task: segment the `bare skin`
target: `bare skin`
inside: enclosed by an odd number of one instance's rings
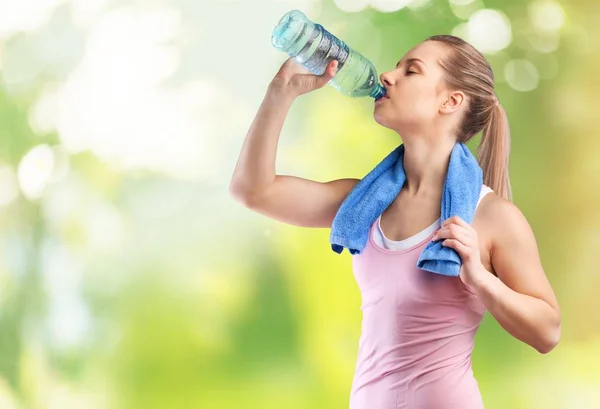
[[[253,210],[276,220],[303,227],[330,227],[337,211],[344,199],[358,181],[357,179],[341,179],[323,183],[287,175],[277,175],[275,170],[276,152],[280,135],[285,119],[294,100],[301,95],[323,87],[335,74],[337,63],[333,61],[322,76],[313,76],[289,58],[283,65],[269,86],[267,92],[247,135],[230,186],[230,191],[235,198]]]
[[[381,81],[387,91],[386,96],[374,104],[374,118],[379,124],[397,132],[405,146],[404,164],[407,180],[398,196],[382,215],[381,224],[385,235],[392,240],[401,240],[418,233],[439,218],[442,191],[451,152],[456,142],[455,130],[460,123],[467,101],[463,91],[448,88],[443,79],[443,70],[439,63],[449,51],[443,44],[425,41],[407,53],[394,69],[381,75]],[[461,278],[464,284],[478,295],[491,313],[507,332],[544,354],[552,350],[560,338],[560,312],[556,298],[543,269],[534,235],[526,219],[515,205],[492,192],[484,198],[476,212],[471,226],[456,218],[447,221],[437,234],[436,239],[444,240],[444,244],[455,249],[462,258]],[[341,179],[323,183],[291,176],[277,175],[275,168],[277,145],[284,122],[291,105],[297,97],[323,87],[335,75],[337,64],[333,61],[322,76],[312,75],[291,60],[287,60],[272,81],[246,137],[230,186],[231,194],[248,208],[274,219],[297,226],[329,228],[340,205],[358,181],[354,179]]]

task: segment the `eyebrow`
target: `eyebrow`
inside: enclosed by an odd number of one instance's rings
[[[409,65],[415,62],[419,62],[425,66],[427,65],[421,60],[417,58],[408,58],[406,61],[406,65]],[[402,60],[401,60],[397,63],[396,68],[402,63]]]

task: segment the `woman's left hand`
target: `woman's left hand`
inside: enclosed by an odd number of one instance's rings
[[[462,261],[462,265],[460,271],[460,277],[463,283],[470,287],[474,285],[485,272],[485,269],[481,262],[480,255],[478,235],[473,227],[457,216],[453,216],[445,221],[442,225],[441,229],[434,235],[432,241],[443,240],[441,245],[454,249],[459,255]]]

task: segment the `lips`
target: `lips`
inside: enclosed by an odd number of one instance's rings
[[[389,95],[385,94],[384,96],[376,100],[375,103],[380,103],[385,100],[387,99],[391,99],[389,97]]]

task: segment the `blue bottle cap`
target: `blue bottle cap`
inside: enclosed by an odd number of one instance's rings
[[[376,100],[377,100],[385,96],[386,92],[385,88],[382,85],[378,84],[377,85],[371,94],[371,98],[372,97]]]

